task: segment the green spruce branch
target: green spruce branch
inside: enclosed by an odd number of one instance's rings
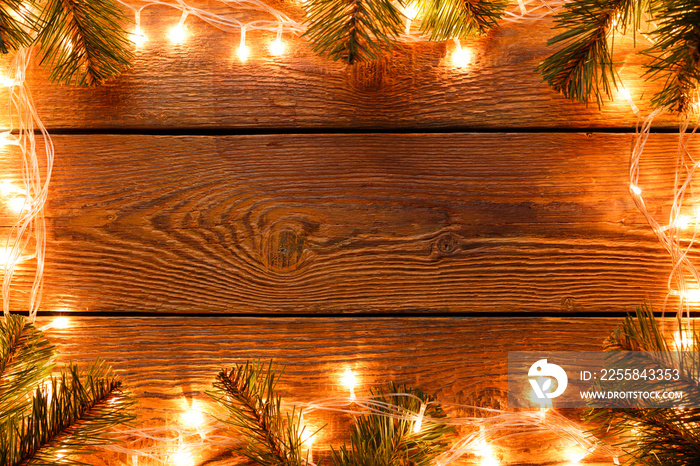
[[[561,48],[542,62],[537,69],[548,84],[571,100],[587,103],[594,97],[600,108],[605,96],[612,97],[612,88],[617,88],[618,80],[614,64],[611,38],[616,28],[624,34],[628,30],[637,31],[640,26],[643,14],[651,9],[651,3],[647,0],[576,0],[566,4],[563,10],[555,16],[555,28],[565,30],[547,42],[548,46],[557,45]]]
[[[678,381],[665,381],[659,389],[684,391],[682,405],[668,408],[638,408],[620,409],[594,408],[587,412],[587,419],[601,425],[593,432],[600,437],[615,442],[624,449],[628,456],[626,464],[643,466],[660,465],[685,465],[700,464],[700,409],[686,407],[700,404],[700,359],[695,352],[682,352],[679,357],[672,357],[672,352],[653,314],[651,307],[644,305],[637,309],[636,318],[628,317],[612,335],[605,349],[617,352],[648,352],[649,359],[641,360],[639,369],[649,367],[649,363],[672,369],[678,369],[680,376]],[[623,390],[651,390],[646,380],[641,379],[625,385]],[[699,348],[700,341],[698,333],[693,333],[694,348]],[[625,362],[630,363],[629,357]]]
[[[675,0],[662,2],[657,15],[658,21],[658,27],[651,35],[655,42],[645,53],[651,56],[653,60],[648,68],[648,76],[653,79],[664,80],[663,89],[652,98],[652,103],[657,107],[667,107],[672,111],[685,113],[691,110],[693,101],[697,96],[698,88],[700,84],[700,3],[696,0]]]
[[[310,42],[315,52],[325,54],[333,60],[342,60],[351,64],[360,61],[374,60],[384,52],[393,49],[396,38],[402,31],[403,23],[401,14],[395,4],[389,0],[309,0],[306,4],[308,30],[304,34]]]
[[[29,395],[33,392],[40,382],[49,376],[53,367],[53,359],[57,353],[42,333],[23,317],[11,314],[0,320],[0,424],[5,422],[11,417],[24,414],[30,405]]]
[[[275,390],[279,377],[277,366],[270,362],[267,366],[259,361],[245,364],[236,365],[228,372],[225,368],[217,375],[213,391],[208,393],[211,398],[219,403],[227,410],[229,417],[223,420],[231,425],[245,439],[244,443],[236,447],[236,451],[258,464],[270,466],[301,466],[307,464],[307,458],[301,453],[304,438],[314,433],[304,432],[301,423],[301,410],[293,409],[291,413],[283,414],[281,407],[281,398]]]
[[[490,29],[498,27],[498,21],[503,15],[508,4],[507,0],[419,0],[417,4],[418,10],[422,12],[421,31],[427,34],[431,40],[445,40],[453,38],[465,38],[486,34]]]
[[[333,462],[335,466],[428,466],[442,453],[448,449],[447,436],[454,431],[453,427],[438,423],[425,421],[418,432],[414,431],[416,421],[407,417],[413,413],[418,413],[424,403],[433,402],[428,405],[424,415],[430,419],[441,419],[446,416],[442,408],[434,402],[434,398],[417,389],[390,384],[386,390],[378,389],[372,391],[371,398],[375,401],[398,407],[399,416],[405,413],[406,417],[396,417],[396,411],[379,406],[378,412],[357,417],[352,427],[350,447],[343,445],[338,451],[333,450]],[[407,394],[411,396],[394,396],[397,394]]]
[[[134,403],[121,387],[121,383],[112,376],[111,370],[104,362],[98,361],[90,365],[83,374],[76,365],[70,365],[54,377],[48,377],[54,365],[55,352],[42,333],[23,317],[9,314],[0,323],[0,464],[7,466],[24,465],[87,464],[77,460],[77,456],[97,452],[96,447],[115,440],[113,428],[127,423],[133,419],[130,408]]]
[[[33,41],[32,33],[36,31],[32,27],[37,24],[38,19],[33,13],[39,7],[35,0],[4,0],[0,5],[0,52],[5,54],[23,47],[29,46]]]
[[[46,0],[41,16],[42,28],[37,38],[43,54],[41,63],[49,66],[51,70],[50,79],[60,83],[92,86],[99,84],[112,77],[116,76],[129,66],[133,54],[129,51],[132,44],[121,24],[126,21],[121,11],[112,0]]]

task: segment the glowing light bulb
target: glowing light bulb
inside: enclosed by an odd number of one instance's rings
[[[497,466],[500,464],[494,455],[492,447],[485,440],[481,439],[478,444],[475,450],[475,454],[481,457],[480,466]]]
[[[8,207],[13,211],[18,212],[22,212],[30,207],[31,199],[21,195],[16,197],[12,198],[7,201]]]
[[[136,27],[133,34],[131,34],[131,40],[135,45],[140,47],[141,46],[147,41],[147,38],[141,29],[140,26],[136,26]]]
[[[687,350],[693,347],[693,335],[687,331],[675,331],[673,336],[676,349],[680,350],[682,349]]]
[[[630,184],[630,186],[629,188],[634,194],[639,195],[641,194],[642,190],[638,186],[634,184]]]
[[[418,13],[418,9],[416,3],[412,3],[405,7],[403,12],[407,19],[411,20],[415,19]]]
[[[635,114],[638,115],[640,114],[639,108],[636,105],[632,99],[629,90],[625,87],[624,86],[620,89],[620,93],[628,103]]]
[[[0,182],[0,195],[7,197],[15,195],[19,193],[23,193],[25,191],[17,187],[9,181],[5,180],[5,181]]]
[[[186,37],[186,31],[183,25],[179,24],[172,28],[169,33],[169,38],[172,42],[176,43],[180,43],[184,41]]]
[[[61,461],[62,459],[62,458],[66,457],[67,450],[58,450],[55,454],[55,456],[56,460]]]
[[[570,465],[576,465],[580,464],[581,460],[587,456],[588,452],[586,451],[581,451],[580,449],[576,449],[568,452],[568,460]]]
[[[63,317],[58,317],[54,319],[51,325],[53,328],[60,329],[65,329],[69,327],[69,319],[66,317],[61,316]]]
[[[421,429],[422,425],[422,421],[424,416],[425,410],[427,406],[425,403],[422,403],[421,406],[418,416],[414,424],[413,432],[415,433],[419,433]]]
[[[243,62],[247,61],[248,58],[250,53],[249,48],[244,45],[238,48],[237,54],[240,60]]]
[[[199,411],[195,409],[191,409],[182,414],[181,418],[182,424],[193,427],[198,428],[204,424],[204,418],[203,414]]]
[[[172,462],[174,466],[194,466],[194,459],[191,454],[191,453],[183,449],[178,449],[172,456]]]
[[[356,385],[357,381],[355,374],[349,369],[342,375],[341,381],[350,391],[350,398],[355,400],[355,394],[354,389]]]
[[[463,68],[467,66],[471,63],[472,57],[470,50],[466,48],[462,48],[460,43],[458,39],[454,39],[455,45],[455,49],[452,55],[452,62],[455,68]]]
[[[182,15],[178,24],[170,30],[169,37],[171,41],[175,43],[179,43],[185,40],[186,36],[186,30],[184,26],[185,21],[188,15],[188,11],[183,11]]]
[[[682,295],[682,296],[688,303],[692,304],[696,304],[700,303],[700,289],[689,289],[691,290],[686,290]]]
[[[687,215],[680,215],[675,222],[675,226],[680,229],[684,229],[689,227],[691,221],[691,217]]]
[[[283,54],[285,50],[285,48],[284,43],[280,40],[282,39],[278,38],[270,44],[270,53],[275,56],[279,56]]]
[[[0,132],[0,146],[11,145],[19,145],[19,140],[8,131],[4,131],[6,132]]]

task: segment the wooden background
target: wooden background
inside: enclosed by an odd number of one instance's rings
[[[508,350],[597,350],[623,314],[644,301],[662,303],[670,261],[627,195],[629,154],[636,119],[624,99],[609,103],[601,110],[569,102],[551,91],[533,70],[547,54],[550,21],[506,25],[469,45],[476,59],[466,70],[450,66],[450,43],[411,45],[372,65],[347,66],[315,57],[298,38],[285,56],[272,59],[261,47],[273,37],[250,32],[251,58],[243,64],[234,57],[239,37],[219,32],[190,17],[188,41],[173,47],[165,36],[180,14],[164,8],[147,8],[141,20],[149,42],[139,49],[132,69],[98,89],[55,87],[37,65],[27,75],[39,113],[54,138],[56,157],[47,208],[48,236],[42,324],[52,315],[70,315],[71,328],[49,333],[67,359],[83,363],[99,356],[110,361],[141,401],[140,413],[154,425],[178,421],[178,413],[200,400],[219,368],[252,358],[271,358],[288,366],[283,390],[291,402],[345,393],[337,378],[347,367],[358,371],[361,392],[391,380],[418,386],[446,401],[504,407]],[[673,134],[654,134],[642,162],[643,185],[656,215],[663,215],[676,154]],[[539,439],[497,450],[502,464],[566,464],[566,443]],[[620,71],[635,98],[654,89],[639,79],[640,63],[635,57]],[[19,271],[14,306],[21,310],[30,269]],[[656,127],[672,130],[678,122],[665,116]]]

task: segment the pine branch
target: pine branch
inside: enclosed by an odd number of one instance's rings
[[[555,16],[556,28],[566,30],[548,41],[548,45],[561,45],[562,48],[544,60],[537,69],[550,86],[570,99],[588,104],[589,100],[594,96],[600,108],[604,95],[611,97],[613,87],[617,88],[617,79],[611,46],[611,34],[616,27],[624,33],[628,30],[638,31],[643,13],[652,10],[652,0],[575,0],[565,5],[564,10]]]
[[[235,365],[229,373],[225,368],[218,374],[214,385],[215,391],[207,393],[210,397],[221,404],[229,412],[229,418],[222,420],[233,426],[245,438],[245,442],[234,450],[261,465],[272,466],[300,466],[307,464],[301,453],[302,435],[306,435],[301,426],[301,410],[294,409],[284,417],[281,408],[281,398],[276,394],[275,389],[280,376],[277,372],[277,366],[271,362],[267,365],[255,362]]]
[[[463,38],[481,35],[498,26],[497,22],[503,15],[508,4],[507,0],[421,0],[417,2],[418,10],[422,12],[421,30],[430,36],[430,40],[445,40],[453,38]]]
[[[647,75],[654,79],[663,78],[665,81],[663,89],[652,98],[652,103],[657,107],[667,107],[672,111],[684,113],[692,109],[693,95],[700,85],[700,5],[697,0],[676,0],[663,2],[657,17],[659,24],[658,28],[652,33],[656,43],[644,53],[654,57],[654,61],[650,65]]]
[[[33,13],[38,7],[36,0],[2,0],[0,3],[0,52],[5,54],[23,47],[29,46],[33,40],[32,34],[36,28],[38,19]]]
[[[0,320],[0,423],[6,422],[8,418],[24,413],[30,403],[27,396],[51,373],[55,352],[54,347],[48,342],[40,331],[24,317],[11,314]]]
[[[130,408],[134,403],[121,389],[121,383],[111,376],[111,368],[99,361],[91,365],[83,375],[74,364],[63,370],[58,378],[51,378],[49,385],[37,388],[32,401],[31,413],[25,416],[13,416],[0,426],[0,464],[11,466],[18,465],[48,466],[55,465],[60,457],[60,464],[69,465],[86,464],[73,457],[93,453],[96,447],[112,441],[111,429],[118,425],[127,423],[134,418],[130,413]]]
[[[119,74],[128,67],[132,54],[129,50],[132,44],[121,25],[125,20],[121,11],[112,0],[47,0],[41,18],[44,27],[39,34],[38,39],[43,54],[41,62],[51,68],[50,79],[59,83],[91,86],[100,84],[106,80]]]
[[[349,450],[344,444],[338,451],[333,450],[333,462],[335,466],[429,466],[436,457],[448,448],[446,436],[453,432],[453,427],[431,422],[424,422],[419,432],[414,432],[415,420],[395,418],[396,412],[389,409],[378,408],[383,414],[370,414],[356,418],[351,433],[351,442]],[[417,389],[410,389],[404,386],[398,388],[391,383],[387,390],[374,390],[371,398],[381,403],[398,406],[399,412],[412,413],[419,412],[422,404],[434,399]],[[432,419],[445,418],[445,413],[439,405],[431,403],[425,411],[425,416]],[[392,396],[392,394],[406,393],[414,396]]]
[[[585,417],[601,426],[594,431],[599,437],[613,439],[628,453],[630,465],[680,465],[700,464],[700,431],[696,428],[700,420],[700,410],[681,407],[666,408],[608,409],[591,409]],[[697,357],[697,353],[683,352],[680,357],[673,357],[650,307],[644,305],[636,310],[636,320],[628,316],[607,342],[606,349],[615,352],[647,352],[639,368],[648,367],[649,363],[679,370],[680,377],[678,381],[664,381],[662,387],[652,387],[644,380],[615,388],[622,391],[679,390],[684,392],[683,405],[697,406],[700,402],[700,361]],[[693,333],[695,348],[700,347],[700,335]],[[632,360],[626,357],[625,362],[628,367]]]
[[[308,29],[304,34],[309,40],[315,52],[326,53],[332,60],[343,60],[351,64],[356,62],[376,59],[380,54],[393,48],[395,40],[402,31],[402,17],[397,8],[390,0],[309,0],[306,5]]]

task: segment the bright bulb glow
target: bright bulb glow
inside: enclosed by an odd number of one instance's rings
[[[355,374],[349,368],[343,375],[341,379],[342,384],[346,386],[350,390],[351,398],[354,399],[355,397],[354,389],[356,385],[357,381]]]
[[[634,184],[630,184],[630,189],[634,194],[639,195],[640,195],[642,191],[641,188],[640,188]]]
[[[183,24],[179,24],[172,28],[169,33],[169,39],[174,43],[180,43],[184,41],[186,37],[186,32],[185,28]]]
[[[408,5],[404,10],[404,15],[405,15],[407,19],[411,20],[415,19],[418,13],[418,9],[416,5],[412,3],[412,4]]]
[[[0,146],[11,145],[19,145],[19,140],[8,131],[5,131],[0,133]]]
[[[243,45],[241,46],[240,46],[237,53],[240,60],[243,62],[247,61],[250,52],[248,47],[244,45]]]
[[[30,205],[31,200],[26,198],[25,196],[19,196],[12,198],[7,201],[8,207],[13,211],[18,212],[18,213],[28,209]]]
[[[689,226],[691,220],[690,216],[684,215],[680,215],[682,216],[679,216],[676,222],[676,226],[681,229],[686,228]]]
[[[475,452],[476,455],[481,457],[480,466],[498,466],[499,464],[498,460],[494,456],[492,448],[484,439],[480,440]]]
[[[688,303],[692,304],[696,304],[700,303],[700,289],[691,289],[683,293],[683,297]]]
[[[686,331],[675,331],[674,334],[674,344],[677,349],[684,349],[686,350],[693,347],[693,336]]]
[[[472,55],[469,49],[459,47],[455,49],[452,55],[452,59],[453,65],[457,68],[462,68],[466,67],[470,64],[472,59]]]
[[[147,38],[141,29],[140,26],[136,26],[134,33],[131,36],[131,40],[135,45],[140,47],[141,46],[147,41]]]
[[[56,460],[60,460],[59,461],[66,456],[66,450],[58,450],[55,455]]]
[[[624,98],[628,101],[631,101],[631,95],[629,91],[626,87],[622,87],[620,91],[620,92]]]
[[[587,456],[588,452],[577,449],[578,450],[573,450],[568,453],[568,460],[571,465],[577,465]]]
[[[66,317],[58,317],[53,320],[53,321],[51,325],[53,328],[60,329],[65,329],[69,327],[69,319]]]
[[[204,418],[203,414],[199,411],[195,409],[191,409],[182,414],[181,419],[182,423],[185,425],[197,428],[204,424]]]
[[[421,406],[418,416],[414,424],[414,428],[413,429],[414,433],[419,433],[421,429],[422,425],[422,422],[427,405],[424,403],[422,403]]]
[[[172,455],[172,462],[174,466],[194,466],[194,459],[191,454],[187,451],[181,449],[177,451]]]
[[[24,194],[25,192],[24,190],[17,187],[9,181],[2,181],[0,184],[0,194],[6,197],[13,196],[17,194]]]
[[[275,56],[279,56],[283,54],[285,50],[285,48],[284,43],[279,39],[274,40],[270,45],[270,53]]]

